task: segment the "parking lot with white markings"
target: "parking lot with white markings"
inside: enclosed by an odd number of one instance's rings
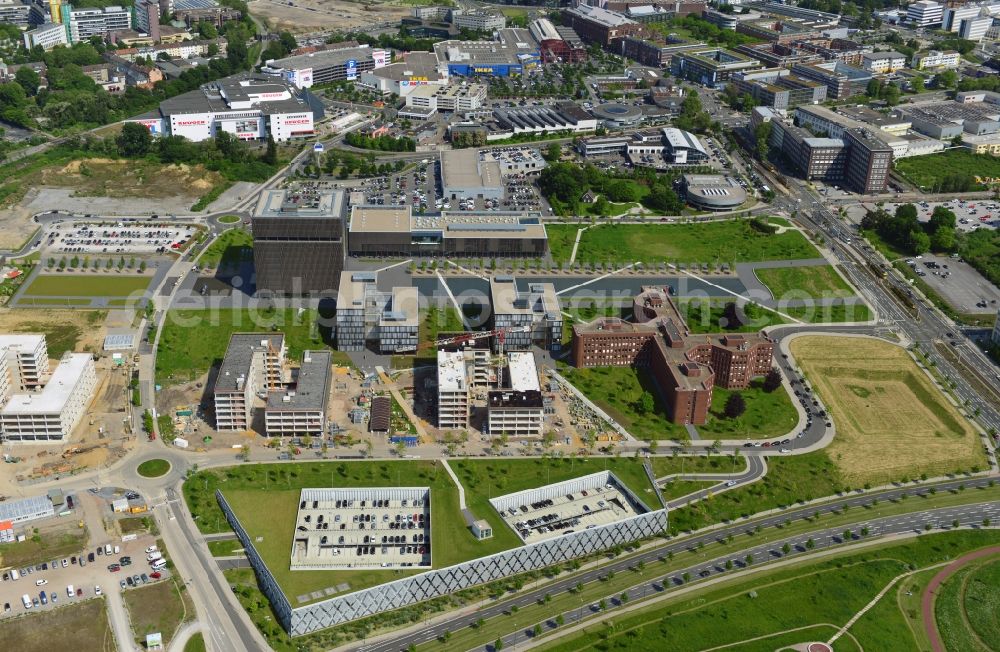
[[[43,255],[59,253],[108,254],[159,254],[180,250],[183,246],[195,233],[195,228],[190,226],[139,224],[116,222],[90,223],[78,223],[56,224],[47,230],[40,242],[43,248]]]

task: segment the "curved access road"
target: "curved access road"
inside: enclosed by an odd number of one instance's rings
[[[933,577],[923,593],[921,603],[922,617],[926,633],[931,643],[933,652],[946,652],[946,648],[940,636],[935,617],[935,603],[937,589],[949,578],[965,566],[974,561],[981,558],[1000,554],[1000,546],[993,546],[966,554],[947,565]]]

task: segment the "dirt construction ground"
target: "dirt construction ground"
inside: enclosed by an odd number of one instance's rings
[[[307,33],[332,29],[347,31],[359,27],[370,28],[381,23],[394,23],[404,16],[411,15],[410,7],[378,3],[364,4],[347,0],[271,0],[251,0],[248,4],[250,10],[253,15],[268,22],[274,30],[287,30],[294,33]]]
[[[981,439],[965,419],[915,363],[903,348],[873,339],[827,336],[805,336],[791,341],[790,349],[796,361],[829,409],[837,428],[836,437],[827,450],[848,482],[858,484],[869,482],[873,484],[918,477],[925,472],[929,477],[986,464]]]

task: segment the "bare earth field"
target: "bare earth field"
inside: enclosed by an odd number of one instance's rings
[[[410,7],[376,3],[368,4],[346,0],[294,0],[295,6],[289,6],[287,0],[251,0],[247,5],[253,15],[268,22],[273,29],[289,31],[295,33],[309,33],[326,29],[349,30],[361,27],[367,27],[388,22],[398,22],[400,18],[410,15]]]
[[[934,385],[903,348],[874,339],[828,336],[805,336],[792,340],[790,349],[798,364],[827,406],[836,424],[837,434],[827,451],[847,481],[854,483],[878,483],[927,475],[933,476],[986,464],[979,437],[967,421]]]
[[[78,310],[30,309],[0,309],[0,333],[21,332],[46,332],[50,358],[57,361],[65,350],[83,351],[87,349],[95,351],[101,350],[106,330],[103,326],[107,313],[102,311]]]
[[[181,195],[197,199],[222,180],[218,173],[209,171],[200,165],[163,165],[142,160],[94,159],[74,160],[64,166],[55,166],[43,169],[37,179],[40,186],[71,187],[77,196],[124,198],[140,196],[148,200]]]
[[[194,202],[221,181],[221,176],[200,166],[176,165],[166,166],[141,160],[84,159],[45,168],[29,181],[31,186],[22,198],[11,206],[0,209],[0,249],[13,249],[21,246],[39,226],[30,220],[32,215],[49,210],[98,214],[140,214],[150,212],[150,200],[156,200],[156,209],[163,213],[187,213]],[[247,189],[241,185],[240,194]]]

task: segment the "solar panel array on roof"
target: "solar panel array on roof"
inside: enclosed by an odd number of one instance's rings
[[[35,496],[20,499],[16,499],[0,502],[0,521],[9,521],[17,523],[43,517],[53,513],[53,505],[47,496]]]
[[[370,432],[388,432],[390,426],[391,408],[391,401],[390,397],[380,396],[373,398],[371,406],[371,415],[369,425]]]

